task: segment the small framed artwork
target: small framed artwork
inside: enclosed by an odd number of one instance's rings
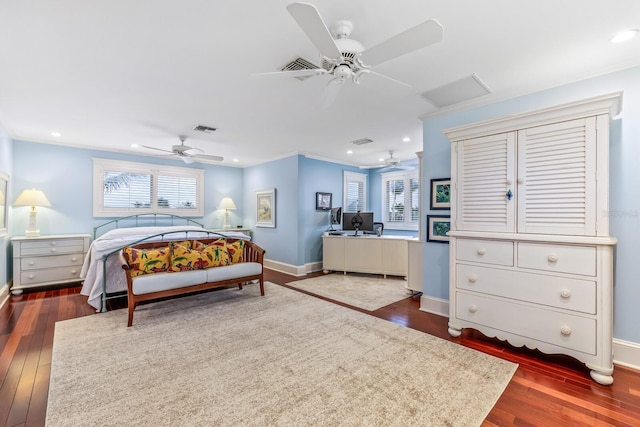
[[[9,176],[0,171],[0,234],[4,234],[7,230],[7,217],[8,203],[7,199],[8,185]]]
[[[449,243],[449,237],[447,234],[450,230],[450,215],[427,215],[427,241],[430,242]]]
[[[330,210],[332,207],[332,193],[318,192],[316,192],[316,210]]]
[[[274,189],[265,190],[256,192],[256,227],[265,227],[276,228],[276,190]]]
[[[431,186],[430,209],[433,210],[445,210],[450,209],[450,198],[451,178],[441,178],[439,179],[431,179]]]

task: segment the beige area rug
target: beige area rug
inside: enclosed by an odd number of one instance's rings
[[[246,286],[244,290],[232,288],[140,306],[136,311],[133,327],[126,328],[127,311],[120,310],[59,322],[55,328],[47,418],[47,426],[475,426],[480,425],[512,377],[517,365],[411,329],[277,285],[266,283],[266,296],[260,297],[257,285]]]
[[[367,310],[372,311],[406,298],[410,297],[406,287],[407,282],[400,278],[389,278],[385,279],[380,276],[353,274],[332,273],[325,275],[288,283],[287,285],[321,296]]]

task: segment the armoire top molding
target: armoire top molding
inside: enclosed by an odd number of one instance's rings
[[[443,130],[443,134],[447,136],[451,142],[479,136],[507,132],[534,126],[539,126],[556,122],[571,120],[584,117],[607,114],[612,118],[620,113],[623,91],[611,93],[529,112],[505,116],[498,118],[460,126]]]

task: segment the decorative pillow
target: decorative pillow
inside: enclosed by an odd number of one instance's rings
[[[243,240],[238,240],[232,243],[227,241],[227,250],[231,259],[231,263],[235,263],[242,262],[243,260],[245,241]]]
[[[200,269],[206,268],[207,261],[203,257],[200,251],[192,249],[172,241],[169,246],[171,254],[170,259],[170,271],[176,272]]]
[[[125,247],[123,250],[128,258],[132,277],[138,276],[144,274],[169,271],[170,266],[170,252],[169,247],[166,247],[154,249],[137,249],[130,247]]]
[[[198,249],[201,253],[203,258],[207,261],[207,266],[205,268],[229,265],[231,262],[227,248],[226,239],[219,239],[211,243],[207,244],[198,241],[194,241],[194,247]]]

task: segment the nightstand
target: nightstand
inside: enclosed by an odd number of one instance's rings
[[[76,234],[72,235],[51,235],[35,237],[15,237],[11,239],[13,247],[13,283],[11,289],[12,294],[19,295],[26,289],[81,281],[80,273],[84,258],[89,248],[90,234]]]

